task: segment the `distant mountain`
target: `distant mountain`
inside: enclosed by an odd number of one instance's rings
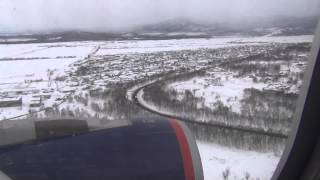
[[[128,32],[110,33],[102,33],[78,31],[72,31],[38,34],[10,35],[0,35],[0,44],[21,43],[52,42],[82,41],[99,40],[135,40],[139,39],[150,40],[171,39],[194,38],[209,38],[213,36],[270,36],[293,35],[300,35],[313,34],[317,24],[318,18],[316,17],[305,17],[301,18],[289,17],[278,17],[271,19],[261,19],[258,21],[243,21],[240,23],[213,23],[197,22],[186,19],[175,19],[153,24],[145,25]]]
[[[23,43],[31,43],[50,42],[58,42],[79,41],[89,41],[110,40],[120,40],[122,39],[120,34],[110,33],[97,33],[93,32],[75,31],[68,31],[64,32],[59,32],[51,33],[39,34],[17,35],[7,35],[1,36],[0,34],[0,44],[4,44]],[[27,41],[23,40],[25,39],[30,39]]]
[[[194,22],[190,20],[186,19],[173,19],[175,20],[170,20],[161,22],[159,23],[148,25],[143,26],[138,29],[138,31],[145,32],[160,32],[164,33],[181,32],[207,32],[212,30],[216,27],[214,27],[210,24],[200,23]]]
[[[261,29],[269,30],[272,29],[276,29],[281,30],[281,33],[280,33],[276,35],[297,35],[314,34],[319,18],[317,17],[303,17],[299,18],[285,17],[278,17],[280,18],[275,18],[273,19],[260,22]]]
[[[262,19],[258,21],[244,21],[240,23],[204,23],[194,22],[190,20],[184,19],[176,19],[163,22],[155,24],[149,25],[144,26],[137,30],[138,32],[143,33],[143,32],[147,33],[154,32],[171,33],[176,32],[174,33],[200,32],[208,34],[213,36],[230,35],[267,35],[271,33],[275,35],[294,35],[309,34],[313,34],[316,27],[318,21],[318,17],[305,17],[301,18],[287,17],[284,16],[271,19]]]

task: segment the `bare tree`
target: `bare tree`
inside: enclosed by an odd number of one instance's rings
[[[222,176],[224,180],[228,180],[228,179],[230,175],[230,169],[228,168],[226,168],[225,171],[222,172]]]

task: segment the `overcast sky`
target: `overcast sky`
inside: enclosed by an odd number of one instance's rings
[[[282,15],[295,16],[310,16],[320,12],[320,0],[0,0],[0,32],[21,32],[36,31],[59,30],[78,30],[97,31],[126,30],[135,26],[163,21],[168,19],[183,18],[188,18],[197,21],[226,22],[240,22],[244,19],[262,18],[271,17]]]

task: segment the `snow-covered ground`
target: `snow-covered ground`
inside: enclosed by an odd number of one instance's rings
[[[55,59],[45,60],[19,61],[0,61],[0,92],[1,96],[11,97],[15,97],[17,95],[22,97],[22,107],[12,107],[0,108],[0,119],[10,118],[24,114],[28,113],[30,109],[29,106],[32,100],[40,100],[35,96],[44,94],[49,93],[51,94],[51,99],[44,102],[46,106],[52,106],[54,99],[62,97],[64,95],[58,92],[56,88],[61,88],[66,85],[64,82],[50,82],[48,79],[48,71],[49,69],[52,73],[51,79],[61,76],[65,75],[64,69],[70,64],[78,59],[67,59],[59,60]],[[32,109],[38,109],[37,107]]]
[[[46,99],[42,98],[43,107],[50,107],[54,104],[59,103],[66,94],[62,92],[67,85],[67,82],[63,81],[54,81],[57,78],[66,76],[66,70],[69,69],[71,64],[75,62],[83,59],[96,48],[96,44],[90,44],[86,42],[81,43],[63,43],[41,44],[20,44],[0,45],[0,102],[1,98],[22,97],[22,106],[0,108],[0,119],[5,119],[14,117],[29,113],[30,110],[37,111],[42,107],[40,106],[31,108],[30,105],[33,101],[39,103],[41,96],[50,94],[50,98]]]
[[[101,47],[101,50],[96,54],[99,55],[124,54],[127,53],[138,53],[155,52],[164,51],[183,50],[205,48],[216,48],[236,46],[248,44],[249,45],[254,45],[270,43],[288,43],[311,42],[314,36],[310,35],[303,35],[301,36],[288,36],[266,37],[218,37],[207,39],[190,39],[168,40],[148,40],[126,41],[116,41],[104,43]]]
[[[61,102],[62,98],[67,95],[73,90],[76,90],[75,94],[105,86],[111,82],[120,83],[126,81],[131,81],[151,75],[162,72],[161,67],[167,67],[168,63],[175,70],[173,66],[178,65],[182,67],[190,66],[190,60],[170,59],[168,55],[162,55],[162,57],[166,57],[168,61],[159,63],[162,59],[154,60],[156,57],[144,54],[144,59],[138,56],[127,56],[128,54],[170,51],[191,50],[202,48],[214,49],[224,47],[248,45],[262,45],[274,43],[287,43],[310,42],[314,36],[292,36],[282,37],[229,37],[206,39],[157,40],[116,41],[48,43],[30,44],[18,44],[0,45],[0,95],[8,97],[15,96],[22,96],[22,106],[5,108],[0,108],[0,120],[23,114],[28,113],[31,101],[36,99],[41,95],[45,95],[50,94],[50,98],[44,101],[44,107],[51,107],[53,104]],[[239,179],[244,178],[247,171],[251,178],[269,179],[276,166],[279,158],[270,153],[261,153],[232,149],[213,144],[198,142],[206,180],[217,179],[222,179],[222,174],[228,167],[230,171],[230,179]],[[252,85],[252,80],[247,78],[242,78],[241,81],[231,77],[227,80],[224,76],[222,78],[223,85],[228,87],[228,91],[224,91],[218,86],[208,87],[211,93],[205,89],[195,91],[202,96],[208,96],[214,98],[219,94],[222,101],[229,102],[232,107],[236,112],[240,107],[229,99],[241,95],[240,91]],[[74,73],[76,68],[74,65],[83,63],[94,64],[94,72],[88,74],[89,83],[82,85],[78,85],[77,82],[72,80],[68,73]],[[176,87],[192,90],[194,80],[190,80],[185,84],[175,84]],[[85,109],[89,107],[74,103],[72,108],[77,109]],[[196,79],[197,83],[204,84],[206,79]],[[254,88],[262,88],[266,85],[259,84],[254,84]],[[195,69],[199,67],[201,63],[193,62]],[[102,105],[104,101],[95,101],[98,105]],[[56,78],[62,78],[62,80],[49,82]],[[142,97],[143,90],[137,96]],[[88,113],[94,114],[90,108]],[[69,108],[64,103],[62,107]],[[183,57],[179,53],[177,57]],[[99,68],[105,71],[99,72]],[[202,62],[209,62],[205,59]],[[127,95],[131,96],[130,91]],[[87,101],[90,105],[91,100]],[[96,52],[98,46],[100,49]],[[201,66],[207,66],[205,63]],[[237,88],[233,87],[237,84]]]
[[[67,58],[65,59],[56,59],[36,60],[32,60],[10,61],[0,61],[0,84],[9,83],[21,83],[25,81],[23,80],[30,79],[46,79],[47,81],[47,69],[54,70],[56,75],[60,75],[64,74],[64,70],[68,67],[68,65],[78,60],[77,58]]]
[[[253,88],[261,90],[268,85],[264,83],[254,83],[252,79],[248,77],[238,78],[234,77],[235,73],[231,72],[227,72],[221,69],[217,68],[216,69],[213,77],[196,77],[186,81],[180,82],[176,82],[171,84],[167,87],[175,89],[178,93],[183,94],[187,90],[194,92],[194,97],[205,97],[205,106],[210,107],[214,106],[215,102],[220,101],[226,106],[231,108],[229,109],[234,112],[240,113],[241,107],[240,101],[243,97],[244,89],[249,88]]]
[[[204,175],[205,180],[216,180],[223,179],[223,173],[229,170],[229,180],[238,180],[245,179],[246,174],[249,174],[250,179],[254,179],[267,180],[271,178],[280,158],[279,156],[276,156],[272,153],[260,153],[253,151],[247,151],[236,149],[228,148],[218,145],[211,143],[202,142],[198,141],[197,143],[201,158],[203,167]]]
[[[100,42],[66,42],[62,43],[45,43],[23,44],[10,44],[6,45],[2,44],[0,46],[0,60],[2,59],[25,58],[41,58],[39,59],[48,58],[61,58],[67,56],[72,56],[75,58],[80,58],[85,56],[95,47],[102,43]]]
[[[93,47],[100,45],[101,49],[96,55],[106,55],[132,53],[141,53],[163,51],[183,50],[188,49],[211,48],[217,48],[229,46],[233,46],[247,44],[252,44],[250,45],[265,43],[290,43],[311,42],[313,39],[313,35],[302,35],[300,36],[287,36],[255,37],[218,37],[207,39],[196,39],[162,40],[139,40],[117,41],[108,41],[104,42],[100,41],[67,42],[59,43],[58,42],[52,43],[19,44],[0,45],[0,59],[5,58],[32,57],[47,57],[70,56],[78,56],[85,53]]]

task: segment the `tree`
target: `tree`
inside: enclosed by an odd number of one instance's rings
[[[228,168],[226,168],[225,171],[222,172],[222,176],[224,180],[228,180],[228,179],[230,175],[230,169]]]

